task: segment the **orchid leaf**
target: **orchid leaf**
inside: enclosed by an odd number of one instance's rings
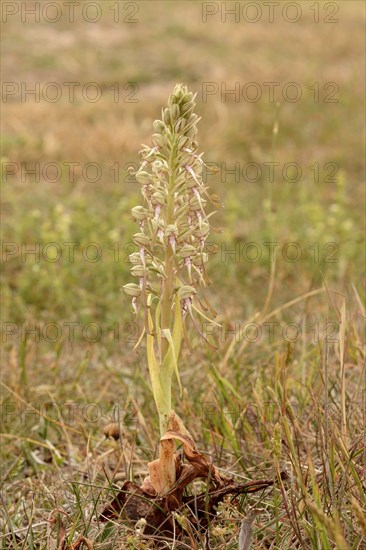
[[[178,383],[181,397],[183,391],[179,374],[176,354],[173,339],[171,333],[169,329],[163,329],[162,332],[167,339],[170,345],[169,350],[164,360],[163,367],[164,368],[166,362],[171,364],[170,370],[174,369]]]
[[[154,338],[151,334],[147,333],[147,353],[148,365],[151,383],[154,397],[159,413],[168,414],[170,409],[169,400],[162,386],[159,374],[159,371],[156,359],[154,348]],[[148,310],[148,315],[149,329],[152,330],[153,326],[151,315]]]

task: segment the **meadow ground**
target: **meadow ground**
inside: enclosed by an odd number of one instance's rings
[[[207,347],[190,326],[192,353],[185,347],[180,361],[184,394],[174,404],[201,449],[219,468],[241,481],[274,477],[279,470],[286,470],[290,480],[265,491],[224,503],[209,530],[210,548],[237,548],[241,521],[256,509],[251,547],[258,549],[366,549],[366,442],[365,438],[364,253],[362,230],[364,219],[364,6],[362,2],[233,3],[184,1],[118,2],[77,2],[70,22],[70,4],[42,2],[35,16],[21,10],[35,3],[5,2],[2,7],[3,85],[2,153],[3,265],[1,431],[2,528],[1,548],[62,549],[86,536],[96,548],[149,548],[152,544],[126,523],[99,524],[98,514],[125,478],[141,482],[157,449],[158,421],[149,385],[144,348],[133,351],[140,328],[120,287],[131,280],[126,256],[132,251],[131,238],[136,229],[130,218],[130,208],[140,203],[138,184],[127,168],[137,165],[140,143],[149,143],[153,125],[176,82],[186,83],[197,95],[200,151],[219,169],[206,180],[225,205],[215,217],[223,232],[210,236],[210,297],[221,325],[211,337],[218,350]],[[118,441],[105,438],[103,430],[112,420],[122,423],[124,436]],[[197,548],[208,545],[199,533]]]

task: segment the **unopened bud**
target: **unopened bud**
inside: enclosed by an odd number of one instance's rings
[[[150,238],[146,235],[143,233],[136,233],[132,238],[134,243],[139,246],[148,246],[150,242]]]
[[[197,122],[199,118],[197,114],[194,113],[190,115],[187,121],[187,125],[195,125]]]
[[[180,114],[179,106],[175,103],[171,105],[170,110],[170,115],[171,123],[174,124],[177,120],[179,118]]]
[[[159,133],[160,134],[164,131],[165,127],[164,123],[160,120],[155,120],[153,124],[153,129],[155,133]]]
[[[154,135],[153,133],[152,140],[153,144],[161,148],[163,148],[165,145],[166,147],[166,142],[161,134],[157,133],[155,133]]]
[[[135,265],[137,265],[141,264],[141,257],[139,252],[134,252],[129,255],[129,262]]]
[[[201,197],[199,198],[195,196],[190,200],[189,207],[190,205],[190,210],[195,211],[199,210],[206,205],[206,201]]]
[[[170,95],[168,102],[169,107],[174,104],[177,104],[179,102],[179,98],[178,93],[174,93]]]
[[[208,261],[208,256],[206,253],[202,253],[202,254],[194,256],[192,259],[192,263],[196,266],[199,266]]]
[[[180,299],[181,300],[185,300],[189,298],[190,298],[196,294],[196,289],[195,291],[194,287],[187,285],[182,285],[178,290],[178,295]]]
[[[182,104],[186,104],[193,101],[193,93],[191,92],[189,92],[185,94],[182,100]]]
[[[123,288],[126,294],[133,297],[139,297],[141,294],[141,290],[140,286],[134,283],[129,283],[125,285],[124,284]]]
[[[203,222],[202,222],[200,227],[198,226],[194,231],[194,235],[200,237],[206,237],[209,233],[209,226],[207,223]]]
[[[189,164],[187,163],[191,162],[192,157],[192,153],[188,152],[185,152],[180,158],[180,162],[184,165]],[[194,180],[194,185],[198,185],[197,184]],[[188,140],[188,138],[186,137],[184,138]]]
[[[182,115],[187,119],[189,116],[193,111],[195,106],[193,102],[187,102],[186,104],[182,105],[181,110]]]
[[[196,127],[194,126],[193,126],[186,132],[186,136],[190,139],[192,140],[196,135],[198,131]]]
[[[176,122],[174,126],[174,131],[178,133],[183,131],[186,123],[184,118],[179,118]]]
[[[131,209],[132,216],[136,219],[135,220],[141,221],[145,220],[147,216],[147,212],[145,208],[141,206],[137,206]]]
[[[143,184],[147,184],[151,182],[151,176],[148,172],[142,171],[138,171],[135,176],[138,181]]]
[[[176,236],[178,234],[178,230],[176,226],[177,225],[171,224],[167,226],[165,231],[165,235],[168,237],[172,235]]]
[[[179,230],[179,239],[183,240],[185,239],[193,233],[194,227],[185,222],[184,222],[180,224]]]
[[[134,265],[136,266],[132,267],[131,272],[132,276],[141,278],[145,276],[146,272],[144,266],[142,265]]]
[[[160,191],[156,191],[151,197],[152,202],[154,205],[158,204],[162,206],[166,204],[166,197],[164,193]]]
[[[171,123],[170,115],[170,111],[169,108],[165,108],[163,114],[163,121],[166,125],[170,125]]]
[[[191,245],[184,245],[178,252],[178,254],[183,258],[185,258],[193,256],[198,253],[195,247]]]
[[[189,139],[185,136],[180,136],[178,140],[178,148],[181,149],[187,145],[189,141]]]

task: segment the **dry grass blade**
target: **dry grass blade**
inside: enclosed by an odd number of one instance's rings
[[[67,550],[79,550],[82,546],[83,545],[89,550],[93,550],[94,547],[91,541],[87,538],[83,536],[79,536],[77,540],[73,544],[69,545],[64,549]]]
[[[251,545],[252,541],[252,536],[253,530],[252,526],[255,519],[261,512],[261,509],[255,509],[250,511],[250,512],[244,520],[242,520],[241,525],[239,537],[239,544],[238,546],[239,550],[250,550]]]
[[[341,403],[342,425],[342,435],[346,440],[347,436],[347,431],[346,396],[346,386],[345,363],[346,337],[346,301],[347,300],[343,299],[341,309],[340,327],[339,336],[339,351],[340,359],[341,381]]]

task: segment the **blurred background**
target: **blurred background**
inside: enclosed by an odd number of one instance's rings
[[[207,183],[223,204],[213,223],[223,231],[209,237],[214,246],[208,269],[213,284],[208,293],[223,325],[245,324],[263,310],[275,323],[298,323],[303,336],[294,343],[291,352],[302,369],[296,375],[304,382],[309,366],[318,362],[317,347],[326,321],[338,324],[338,297],[349,296],[350,310],[363,293],[364,264],[362,238],[364,191],[364,6],[362,2],[281,2],[279,6],[243,2],[153,1],[119,2],[109,1],[56,3],[4,2],[2,6],[3,98],[2,142],[3,320],[4,379],[8,387],[31,402],[54,399],[98,400],[109,405],[116,400],[133,400],[143,405],[143,413],[155,418],[146,378],[145,355],[130,353],[138,335],[130,304],[120,287],[131,280],[126,256],[132,251],[131,236],[137,230],[130,218],[130,208],[141,203],[138,186],[128,169],[137,166],[141,143],[150,144],[153,120],[159,117],[176,82],[181,82],[198,95],[196,112],[200,115],[198,142],[205,159],[218,167],[216,174],[207,174]],[[182,378],[187,387],[200,381],[200,390],[190,396],[194,408],[211,385],[205,368],[198,372],[195,366],[225,359],[226,375],[237,388],[249,387],[289,344],[280,332],[243,347],[230,336],[217,335],[218,354],[200,346],[199,335],[192,333],[195,362],[185,350],[182,359]],[[25,434],[27,427],[13,418],[6,430]],[[64,438],[54,426],[54,444]],[[8,459],[18,447],[15,440],[10,443]],[[180,407],[188,413],[190,405],[183,399]],[[97,432],[100,428],[98,421],[89,428]],[[30,425],[39,435],[41,427]]]
[[[217,164],[217,175],[207,175],[207,182],[225,205],[215,220],[224,232],[211,238],[221,246],[208,268],[215,283],[211,294],[221,314],[244,320],[263,305],[269,284],[270,258],[268,242],[275,242],[277,261],[273,302],[276,306],[321,284],[323,275],[330,284],[360,283],[363,184],[363,137],[364,77],[362,69],[363,5],[359,2],[333,3],[326,11],[320,2],[317,13],[310,2],[301,3],[301,11],[279,7],[271,14],[268,7],[245,9],[246,2],[232,15],[233,3],[197,2],[105,2],[55,7],[46,4],[33,14],[30,1],[24,14],[16,2],[3,8],[3,92],[4,110],[2,151],[4,205],[3,238],[19,247],[8,246],[4,267],[5,287],[4,319],[18,323],[33,319],[44,322],[63,319],[85,322],[113,323],[131,315],[120,288],[129,278],[126,245],[135,229],[129,218],[129,209],[140,201],[137,184],[126,170],[137,163],[140,143],[150,143],[153,119],[158,118],[176,81],[185,83],[197,96],[197,112],[201,117],[199,143],[207,161]],[[230,249],[239,252],[240,258],[225,253]],[[297,247],[282,249],[289,242],[299,243]],[[25,254],[35,244],[36,254]],[[87,248],[89,242],[101,246]],[[60,247],[46,246],[55,241]]]

